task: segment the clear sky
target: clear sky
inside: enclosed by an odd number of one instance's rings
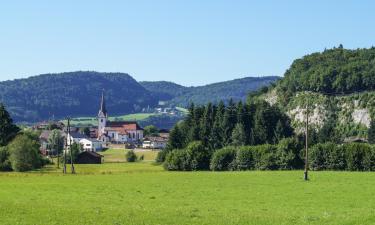
[[[138,80],[167,80],[186,85],[198,85],[248,76],[282,75],[294,60],[306,54],[343,44],[345,48],[361,48],[375,46],[375,1],[337,0],[293,0],[289,1],[273,0],[246,1],[234,0],[180,0],[119,1],[105,0],[73,0],[55,1],[27,0],[21,1],[11,0],[0,3],[0,80],[20,78],[38,74],[82,70],[93,70],[105,72],[126,72]]]

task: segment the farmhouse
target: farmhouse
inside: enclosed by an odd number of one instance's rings
[[[100,108],[98,115],[98,140],[101,140],[102,142],[125,143],[140,143],[143,138],[143,130],[136,121],[118,121],[112,122],[108,120],[108,115],[105,102],[104,93],[103,91]]]
[[[79,142],[82,146],[85,151],[93,151],[91,152],[101,151],[102,149],[102,142],[96,139],[86,138],[82,139]]]
[[[168,140],[168,139],[161,137],[146,137],[143,142],[142,147],[148,149],[164,149],[166,147]]]

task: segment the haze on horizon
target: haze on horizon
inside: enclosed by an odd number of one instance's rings
[[[260,76],[275,75],[282,76],[293,60],[307,54],[343,44],[344,48],[367,48],[374,45],[375,30],[371,28],[375,18],[373,11],[375,2],[369,0],[360,2],[335,0],[327,1],[320,0],[311,2],[294,0],[284,1],[214,1],[150,1],[75,1],[71,0],[55,3],[44,0],[34,1],[15,1],[3,3],[0,9],[0,26],[2,30],[0,37],[0,81],[27,77],[40,74],[84,70],[93,70],[103,72],[123,72],[129,74],[139,81],[167,80],[188,86],[194,86],[239,78],[247,76]]]

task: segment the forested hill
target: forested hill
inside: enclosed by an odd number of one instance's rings
[[[209,102],[216,103],[222,100],[226,102],[232,99],[236,101],[244,100],[249,92],[255,91],[261,88],[277,81],[281,77],[273,76],[267,76],[265,77],[249,77],[222,82],[202,86],[192,87],[185,87],[174,83],[161,81],[162,82],[141,82],[141,84],[148,90],[158,94],[159,96],[163,96],[164,100],[168,100],[172,105],[186,106],[193,101],[196,104],[205,104]]]
[[[227,100],[230,98],[237,100],[245,98],[248,92],[255,90],[276,80],[278,77],[252,78],[247,78],[214,84],[200,87],[186,87],[169,82],[143,82],[139,83],[129,75],[124,73],[103,73],[87,71],[78,71],[58,74],[46,74],[23,79],[0,82],[0,102],[5,104],[13,119],[17,122],[34,122],[48,119],[53,116],[57,119],[61,119],[67,116],[77,117],[78,116],[95,116],[98,111],[101,94],[103,89],[105,90],[107,105],[110,115],[120,115],[140,112],[145,108],[157,106],[159,100],[166,100],[171,103],[186,106],[192,101],[199,103],[214,102],[222,99]]]
[[[342,142],[348,138],[367,138],[367,130],[370,126],[371,121],[375,118],[375,48],[349,50],[351,49],[345,49],[341,46],[308,55],[294,61],[281,80],[263,96],[269,103],[278,105],[287,112],[291,119],[293,126],[297,132],[304,132],[306,117],[306,107],[309,107],[309,114],[310,122],[312,139],[319,137],[320,142],[332,141],[335,142]]]
[[[15,121],[20,122],[24,121],[31,122],[47,119],[52,117],[61,118],[68,116],[96,116],[99,106],[99,102],[102,90],[105,90],[107,101],[107,106],[110,110],[111,115],[118,114],[122,114],[140,111],[144,107],[157,105],[158,100],[153,94],[145,89],[135,80],[127,74],[121,73],[111,73],[83,72],[79,71],[59,74],[46,74],[28,78],[10,81],[0,82],[0,102],[4,103]]]
[[[302,91],[309,91],[329,93],[346,93],[344,94],[371,90],[375,90],[375,48],[373,47],[369,49],[358,49],[354,50],[344,49],[341,44],[338,48],[329,49],[319,53],[314,53],[306,56],[293,62],[289,70],[285,73],[284,78],[278,86],[285,91],[291,92]]]

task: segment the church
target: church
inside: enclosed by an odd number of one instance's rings
[[[103,90],[98,117],[98,139],[105,143],[122,143],[120,144],[128,143],[132,143],[134,144],[141,143],[143,139],[143,130],[136,121],[109,121],[108,117],[108,113],[106,107],[105,99]]]

